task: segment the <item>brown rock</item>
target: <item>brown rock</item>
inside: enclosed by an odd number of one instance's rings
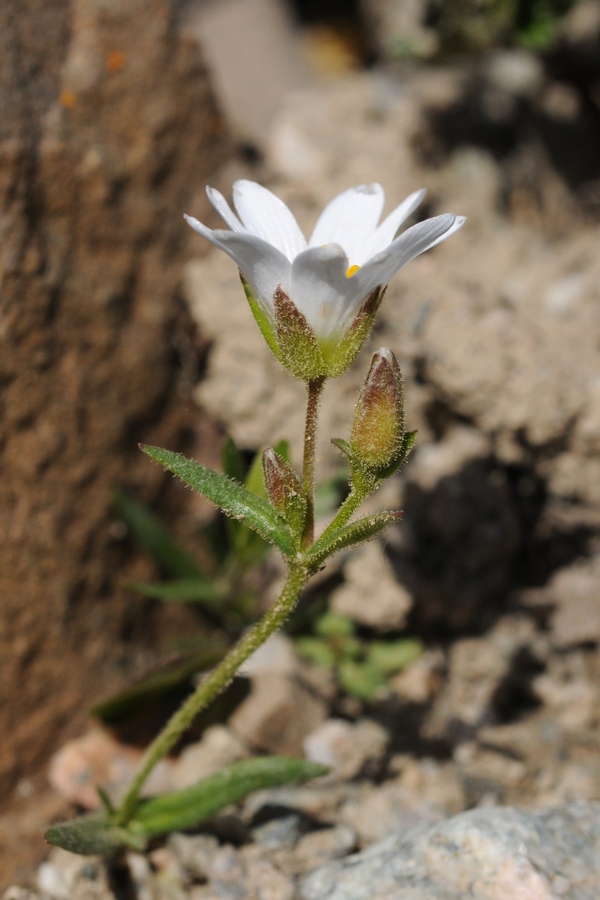
[[[346,578],[345,583],[335,590],[331,597],[331,608],[336,612],[347,616],[360,624],[383,632],[402,628],[412,605],[412,599],[407,591],[394,577],[393,571],[385,558],[381,544],[372,541],[357,550],[345,565],[344,571]]]
[[[389,680],[389,684],[394,693],[402,699],[410,703],[423,704],[429,702],[438,692],[442,685],[442,673],[444,665],[444,654],[440,651],[427,651],[404,670]]]
[[[173,768],[173,786],[178,790],[186,788],[198,781],[216,773],[223,768],[248,757],[248,751],[244,745],[229,729],[221,725],[215,725],[206,729],[200,741],[185,748]]]
[[[330,767],[339,778],[352,778],[364,771],[366,767],[375,768],[381,763],[387,746],[388,734],[380,725],[373,721],[365,719],[356,723],[351,723],[341,719],[328,719],[304,739],[304,748],[308,759]]]
[[[56,746],[65,722],[73,729],[73,715],[123,678],[114,665],[122,653],[121,633],[132,630],[127,596],[116,589],[120,557],[110,533],[113,492],[124,483],[149,497],[156,494],[164,477],[138,453],[140,439],[176,446],[196,415],[186,400],[185,367],[194,367],[192,325],[176,296],[188,240],[181,213],[194,205],[194,195],[225,152],[221,124],[196,46],[177,35],[176,4],[166,0],[128,0],[114,5],[94,0],[7,0],[0,7],[0,204],[2,210],[0,376],[4,391],[0,442],[0,594],[4,606],[0,634],[0,678],[5,696],[20,698],[1,707],[0,728],[5,738],[0,773],[3,794],[21,771],[40,764]],[[187,347],[183,367],[174,347]]]
[[[68,742],[51,758],[48,776],[51,786],[70,802],[91,810],[101,807],[96,786],[104,788],[114,802],[123,795],[136,771],[142,756],[142,750],[119,743],[104,731],[94,729],[80,738]],[[146,796],[162,793],[172,788],[172,761],[162,760],[155,768],[143,789]]]
[[[582,643],[600,641],[600,555],[592,559],[574,564],[557,572],[544,592],[550,602],[557,605],[551,621],[552,641],[556,646],[561,647]]]
[[[252,679],[251,693],[234,712],[229,721],[229,725],[234,734],[250,746],[276,754],[303,756],[303,739],[326,718],[326,704],[295,679],[281,675],[262,674]]]

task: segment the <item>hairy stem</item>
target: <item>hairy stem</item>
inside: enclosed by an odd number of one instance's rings
[[[300,562],[290,565],[288,576],[278,599],[259,622],[243,636],[237,644],[223,660],[198,686],[169,721],[161,732],[147,749],[139,768],[117,812],[116,824],[123,826],[127,825],[135,811],[140,791],[153,768],[173,747],[198,714],[228,685],[243,662],[278,628],[283,624],[294,608],[301,590],[307,578],[307,572],[304,564]]]
[[[317,543],[325,542],[333,533],[346,524],[353,514],[359,507],[366,498],[367,495],[363,492],[358,490],[353,486],[350,492],[344,501],[333,519],[319,538]]]
[[[303,549],[310,546],[314,539],[314,485],[315,463],[315,446],[319,403],[325,379],[321,378],[308,382],[308,395],[305,430],[303,464],[303,484],[307,500],[307,510],[302,542]]]

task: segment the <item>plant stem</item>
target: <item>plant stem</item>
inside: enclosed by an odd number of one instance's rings
[[[338,510],[334,518],[323,532],[318,539],[318,543],[324,542],[338,529],[345,525],[367,496],[364,492],[358,490],[353,486],[350,492]]]
[[[199,684],[194,693],[190,695],[147,749],[139,768],[117,812],[115,825],[126,826],[134,813],[137,804],[140,791],[153,768],[173,747],[198,714],[207,706],[210,701],[228,685],[243,662],[278,628],[283,624],[295,606],[300,592],[307,578],[306,566],[302,561],[290,564],[288,576],[278,599],[257,624],[245,634],[220,664]]]
[[[307,508],[305,524],[302,539],[302,547],[305,548],[311,545],[314,539],[314,487],[316,436],[319,403],[325,379],[321,378],[308,382],[308,394],[305,429],[303,463],[303,484],[307,500]]]

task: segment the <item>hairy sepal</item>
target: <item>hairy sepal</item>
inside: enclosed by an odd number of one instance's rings
[[[280,351],[280,360],[293,377],[309,382],[323,378],[326,374],[325,362],[314,332],[303,314],[283,290],[280,285],[274,292],[274,302],[277,340]]]
[[[376,315],[381,305],[386,290],[386,286],[379,286],[372,291],[362,305],[358,313],[340,341],[329,350],[325,350],[323,354],[325,359],[326,375],[330,377],[336,377],[342,374],[350,367],[370,333]]]
[[[267,315],[259,303],[254,296],[248,283],[240,271],[240,279],[251,311],[266,342],[273,353],[278,360],[282,361],[281,351],[278,344],[276,335],[272,325]]]
[[[262,460],[266,490],[271,503],[287,522],[296,538],[296,545],[299,550],[306,517],[307,507],[307,498],[302,484],[298,476],[289,463],[274,450],[269,448],[263,454]]]
[[[335,438],[330,441],[346,457],[351,469],[351,482],[355,491],[365,498],[375,491],[385,481],[394,475],[406,461],[416,439],[417,431],[415,430],[404,434],[397,459],[393,460],[387,467],[377,468],[371,468],[365,465],[357,456],[348,442],[340,438]]]

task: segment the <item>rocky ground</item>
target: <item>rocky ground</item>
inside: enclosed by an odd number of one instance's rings
[[[346,434],[370,352],[384,343],[397,353],[406,377],[408,424],[420,432],[410,463],[375,501],[404,508],[405,520],[384,539],[334,561],[321,577],[331,608],[353,619],[362,635],[405,635],[423,640],[425,651],[368,704],[343,695],[330,670],[301,660],[291,640],[281,635],[247,669],[252,691],[225,723],[214,726],[158,774],[155,789],[180,788],[254,752],[303,754],[332,768],[331,774],[314,785],[259,793],[193,835],[174,835],[147,855],[130,854],[128,869],[107,868],[54,849],[38,873],[36,889],[10,888],[6,899],[116,897],[273,900],[359,900],[363,898],[597,898],[600,894],[600,555],[600,273],[599,176],[574,184],[546,136],[552,123],[568,143],[579,127],[577,96],[522,52],[497,54],[480,64],[378,69],[291,94],[263,146],[260,162],[247,165],[246,174],[267,183],[288,202],[307,231],[326,202],[349,185],[379,180],[391,206],[420,186],[428,187],[427,215],[450,211],[469,217],[461,233],[408,266],[392,282],[374,335],[352,371],[328,386],[322,411],[319,475],[326,478],[340,463],[327,439]],[[280,371],[250,319],[233,265],[213,252],[188,264],[185,296],[203,334],[212,342],[196,401],[248,450],[287,436],[297,448],[303,425],[303,387]],[[63,749],[50,771],[54,787],[70,800],[88,809],[96,801],[85,782],[96,776],[118,789],[138,757],[97,730]],[[227,194],[238,164],[221,173],[219,187]],[[510,136],[509,149],[498,150],[499,133]]]

